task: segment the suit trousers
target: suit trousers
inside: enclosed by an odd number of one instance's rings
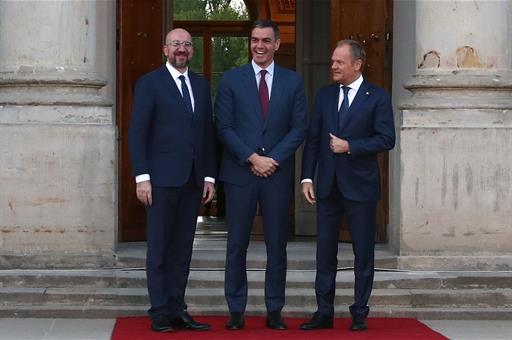
[[[337,186],[333,185],[330,194],[325,198],[318,199],[317,214],[317,249],[316,253],[317,271],[315,283],[316,298],[319,312],[325,315],[333,315],[336,282],[338,245],[340,226],[344,214],[346,218],[352,242],[352,247],[355,259],[354,266],[355,283],[354,288],[354,302],[350,307],[350,311],[353,317],[366,317],[370,311],[367,305],[372,289],[374,273],[374,253],[376,217],[376,202],[358,202],[349,200],[343,197]]]
[[[226,214],[228,226],[228,234],[225,279],[225,295],[230,312],[245,312],[247,301],[248,290],[246,266],[247,249],[249,245],[251,230],[258,202],[260,207],[263,221],[267,260],[265,276],[265,303],[268,312],[281,311],[285,302],[285,294],[287,259],[286,251],[288,227],[288,207],[292,190],[292,183],[276,183],[270,178],[260,178],[256,177],[247,185],[239,186],[225,182],[226,204]]]
[[[152,197],[153,201],[151,206],[146,207],[147,219],[147,253],[146,266],[147,284],[151,307],[148,312],[150,317],[161,315],[172,317],[181,316],[187,307],[184,300],[185,291],[188,278],[198,212],[201,200],[202,191],[197,185],[194,174],[183,187],[152,187]]]

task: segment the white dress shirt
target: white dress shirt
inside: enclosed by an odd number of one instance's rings
[[[181,85],[181,80],[178,78],[182,75],[186,76],[185,77],[186,84],[188,88],[192,105],[192,109],[196,108],[195,107],[195,104],[194,97],[190,81],[188,74],[188,67],[184,73],[182,73],[174,68],[169,62],[168,63],[167,61],[166,66],[175,82],[182,96],[183,96]]]
[[[266,68],[265,69],[267,72],[265,78],[266,83],[267,83],[269,99],[270,101],[271,95],[272,84],[274,72],[274,61],[272,61],[272,63]],[[260,81],[261,77],[260,70],[264,70],[252,60],[252,66],[254,70],[256,79],[257,87],[259,88]]]
[[[351,105],[363,81],[363,78],[361,74],[360,76],[357,80],[347,86],[350,88],[348,92],[349,106]],[[339,90],[338,111],[339,111],[342,102],[344,98],[343,88],[342,90],[343,85],[340,84],[339,89]]]

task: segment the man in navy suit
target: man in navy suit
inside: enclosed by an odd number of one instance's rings
[[[136,83],[131,121],[128,135],[133,174],[137,183],[136,193],[139,200],[146,206],[147,222],[147,255],[146,266],[148,290],[151,306],[148,313],[152,320],[152,330],[161,332],[170,331],[174,329],[208,330],[211,326],[196,322],[188,313],[184,299],[199,206],[210,201],[214,196],[215,158],[215,142],[209,81],[187,69],[193,54],[192,36],[184,29],[174,29],[167,34],[163,51],[167,59],[166,64],[155,70],[142,76]]]
[[[319,89],[315,97],[313,119],[308,133],[302,161],[302,191],[305,198],[311,205],[317,203],[317,250],[316,255],[317,269],[315,287],[318,309],[310,321],[301,325],[301,329],[307,330],[333,327],[334,303],[337,267],[337,257],[339,232],[342,216],[346,215],[354,254],[355,293],[354,302],[350,307],[352,318],[351,331],[363,330],[367,328],[366,320],[369,310],[367,304],[372,290],[374,270],[374,243],[376,220],[376,204],[380,197],[379,169],[376,154],[394,148],[395,138],[393,113],[390,97],[384,90],[373,85],[364,80],[361,73],[366,57],[364,49],[358,42],[351,40],[341,40],[332,54],[332,77],[335,83]],[[317,167],[317,193],[316,197],[312,181]]]
[[[287,329],[280,314],[285,302],[286,267],[287,263],[286,250],[288,226],[288,208],[293,188],[294,174],[294,153],[304,139],[307,127],[307,117],[302,78],[296,73],[276,65],[273,60],[275,51],[279,48],[280,42],[279,28],[272,21],[256,21],[253,27],[250,40],[252,62],[246,65],[224,73],[218,87],[215,105],[216,124],[218,135],[225,148],[219,176],[225,186],[228,233],[225,280],[225,294],[231,316],[226,327],[233,330],[243,328],[248,289],[246,270],[246,258],[251,229],[258,202],[262,214],[267,257],[265,284],[265,302],[267,310],[267,327],[274,329]]]

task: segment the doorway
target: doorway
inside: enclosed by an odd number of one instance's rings
[[[117,13],[117,66],[117,121],[119,132],[119,236],[120,242],[145,240],[145,209],[138,201],[135,194],[135,183],[131,175],[127,136],[131,112],[131,106],[135,84],[140,76],[160,66],[164,61],[162,47],[165,35],[172,27],[181,27],[192,33],[195,57],[191,60],[190,69],[205,76],[210,82],[213,96],[215,96],[217,84],[223,72],[231,68],[247,63],[249,59],[249,34],[252,23],[256,18],[257,9],[254,1],[231,1],[175,0],[118,0]],[[213,203],[201,208],[200,215],[211,216],[223,216],[224,210],[222,185],[218,182],[216,198]],[[219,150],[221,145],[217,143]]]
[[[193,34],[196,55],[190,68],[206,76],[211,82],[215,94],[216,83],[224,70],[249,61],[249,44],[247,39],[253,21],[257,18],[272,19],[280,26],[283,40],[275,62],[289,68],[295,69],[304,76],[307,97],[310,104],[317,88],[329,82],[329,64],[331,52],[337,40],[351,38],[363,41],[368,57],[364,78],[390,91],[391,87],[392,16],[393,0],[323,0],[313,1],[303,0],[291,1],[269,0],[237,0],[232,2],[245,5],[245,14],[235,20],[220,20],[203,14],[193,17],[185,15],[187,4],[204,3],[206,0],[117,0],[117,121],[119,132],[119,236],[120,242],[145,240],[145,214],[143,206],[136,200],[135,185],[131,172],[126,138],[131,111],[131,103],[136,80],[145,73],[160,66],[164,60],[161,51],[165,33],[172,27],[183,27]],[[387,240],[386,228],[389,214],[388,185],[388,155],[380,155],[382,199],[378,206],[378,224],[376,240],[383,243]],[[315,235],[314,210],[306,206],[298,193],[296,193],[295,204],[291,206],[290,213],[295,216],[295,235]],[[214,63],[215,56],[230,48],[237,51],[247,44],[247,60],[242,55],[222,63]],[[215,206],[202,214],[218,214],[223,202],[217,202]],[[342,225],[341,240],[349,242],[347,227]],[[300,168],[300,151],[296,162]],[[209,15],[214,16],[217,9],[213,9]],[[300,176],[300,169],[295,176]]]

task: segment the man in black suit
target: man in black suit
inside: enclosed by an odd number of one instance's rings
[[[380,183],[377,157],[378,153],[394,148],[395,138],[393,112],[390,97],[384,90],[375,86],[364,80],[361,73],[366,57],[364,49],[358,42],[351,40],[341,40],[332,54],[332,77],[335,83],[319,89],[316,95],[314,105],[314,117],[308,133],[302,163],[302,191],[305,198],[311,205],[317,203],[317,244],[316,261],[317,270],[315,287],[318,309],[310,321],[301,325],[301,329],[307,330],[325,328],[332,328],[333,324],[339,230],[343,214],[347,217],[354,255],[355,293],[354,302],[350,307],[352,322],[350,329],[355,331],[367,329],[366,319],[369,312],[367,304],[372,290],[374,271],[374,243],[376,220],[376,204],[380,197]],[[317,165],[317,198],[312,183]]]
[[[214,195],[215,159],[215,143],[210,92],[208,80],[188,70],[188,64],[194,54],[191,35],[183,29],[174,29],[167,34],[163,51],[167,59],[166,64],[155,70],[142,76],[136,83],[131,121],[128,135],[133,174],[137,183],[136,193],[139,200],[146,206],[147,222],[147,255],[146,266],[148,290],[151,306],[148,313],[152,320],[152,330],[160,332],[171,331],[175,329],[207,330],[211,326],[196,322],[187,312],[184,296],[188,276],[199,205],[211,201]]]

